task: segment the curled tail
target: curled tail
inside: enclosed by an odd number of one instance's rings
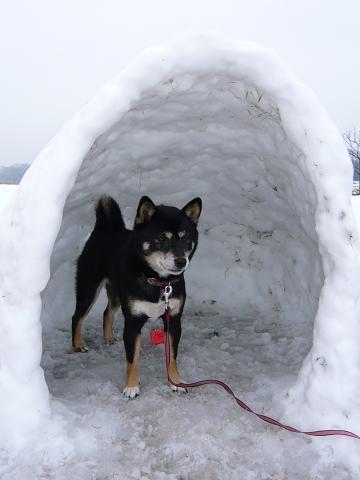
[[[98,201],[95,209],[96,213],[96,221],[94,231],[105,231],[113,233],[117,233],[125,230],[126,228],[120,209],[116,201],[112,197],[104,195]]]

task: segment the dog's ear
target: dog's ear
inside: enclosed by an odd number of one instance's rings
[[[182,212],[184,212],[196,226],[198,223],[202,208],[202,202],[201,198],[197,197],[191,201],[182,208]]]
[[[140,201],[137,210],[137,212],[135,220],[135,224],[137,225],[142,224],[150,220],[151,218],[154,214],[156,210],[156,207],[150,198],[146,196],[143,196]]]

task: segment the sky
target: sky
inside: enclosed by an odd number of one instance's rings
[[[0,138],[1,146],[0,165],[31,162],[51,138],[93,95],[125,65],[129,63],[145,48],[151,45],[164,42],[176,35],[189,30],[213,30],[274,48],[299,79],[314,90],[341,131],[360,125],[360,28],[360,0],[183,0],[179,1],[163,0],[0,0]]]

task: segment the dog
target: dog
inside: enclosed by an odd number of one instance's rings
[[[198,197],[193,199],[181,209],[163,205],[156,206],[149,197],[143,195],[138,206],[133,230],[127,229],[120,209],[115,200],[108,196],[102,196],[96,206],[96,220],[94,228],[77,261],[76,280],[76,306],[72,321],[72,344],[75,352],[84,352],[88,349],[81,335],[81,330],[84,319],[95,301],[103,285],[106,287],[108,303],[103,315],[103,332],[105,341],[110,344],[116,341],[113,332],[113,322],[116,311],[121,307],[124,318],[123,338],[126,354],[127,365],[125,386],[123,392],[124,396],[131,399],[139,395],[139,369],[140,337],[142,328],[149,318],[164,318],[164,304],[160,287],[170,284],[174,290],[170,300],[171,320],[169,328],[170,342],[170,351],[169,378],[175,383],[181,383],[181,377],[177,368],[176,361],[181,333],[181,319],[186,297],[184,274],[196,250],[198,243],[198,223],[202,208],[202,200]],[[175,387],[171,387],[175,390],[185,390]]]

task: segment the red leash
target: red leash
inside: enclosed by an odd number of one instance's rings
[[[312,431],[302,431],[290,426],[284,424],[272,418],[254,411],[236,396],[230,387],[225,383],[221,381],[211,379],[198,381],[191,383],[175,383],[170,379],[168,374],[168,380],[173,386],[181,388],[193,388],[205,385],[212,384],[221,386],[228,394],[232,396],[240,407],[250,413],[256,416],[261,420],[269,424],[274,425],[291,432],[304,434],[310,436],[314,436],[318,437],[325,436],[333,436],[335,435],[352,437],[360,440],[360,436],[359,436],[352,432],[344,430],[336,430],[336,429]],[[165,310],[164,315],[167,328],[166,330],[165,345],[166,367],[168,373],[170,361],[170,342],[169,329],[171,316],[169,302],[172,291],[172,288],[169,284],[165,289],[163,294],[165,299]]]

